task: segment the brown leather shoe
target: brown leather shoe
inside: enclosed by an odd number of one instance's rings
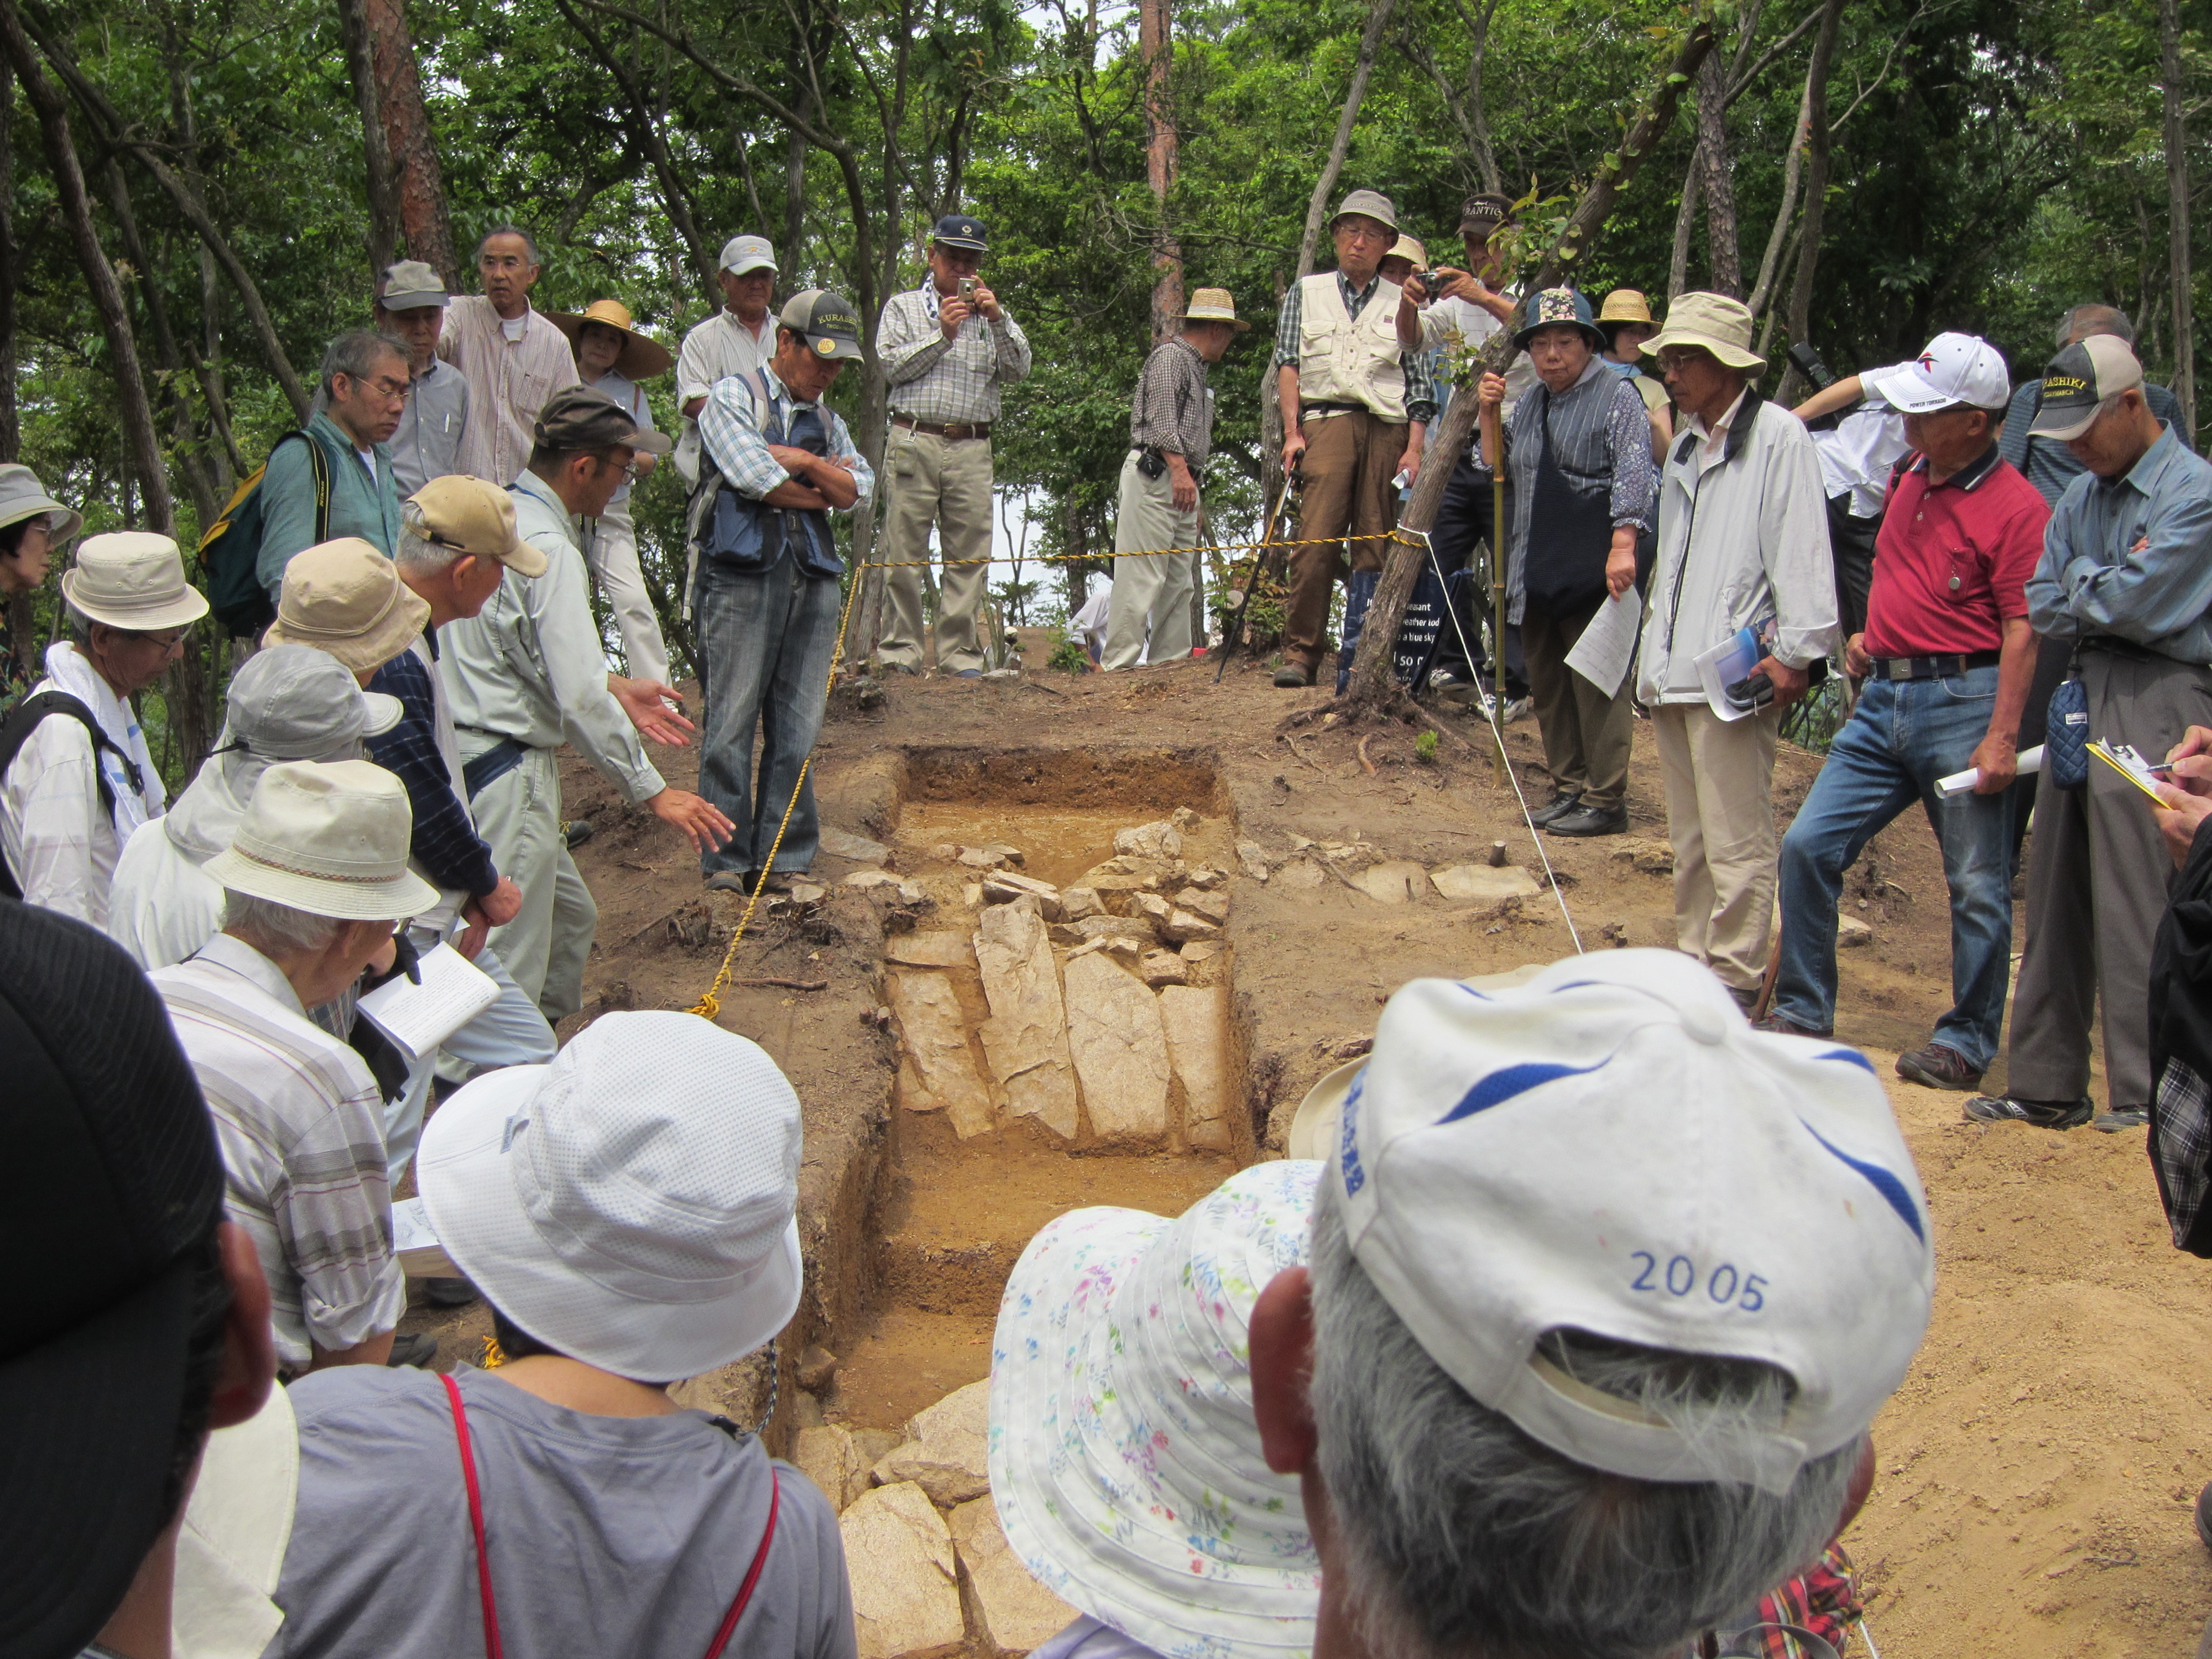
[[[1895,1071],[1900,1077],[1927,1087],[1970,1092],[1978,1088],[1984,1072],[1972,1067],[1959,1053],[1945,1045],[1931,1042],[1921,1048],[1899,1054],[1895,1063]]]
[[[1286,660],[1273,674],[1273,684],[1275,688],[1293,689],[1314,686],[1316,680],[1316,667],[1313,665],[1302,665]]]

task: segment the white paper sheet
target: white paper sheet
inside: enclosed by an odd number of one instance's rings
[[[1970,768],[1959,773],[1940,778],[1935,786],[1939,798],[1947,799],[1972,791],[1980,779],[1978,769]],[[2028,776],[2040,772],[2044,757],[2044,745],[2038,744],[2017,753],[2016,776]]]
[[[360,999],[357,1007],[376,1027],[412,1058],[420,1059],[498,999],[498,985],[448,944],[442,944],[420,957],[420,986],[401,975]]]
[[[1696,656],[1693,660],[1711,709],[1722,720],[1735,721],[1756,711],[1731,704],[1723,689],[1747,678],[1764,655],[1757,641],[1764,623],[1741,629],[1722,643]]]
[[[1608,698],[1617,694],[1634,655],[1642,621],[1642,601],[1632,584],[1623,593],[1602,605],[1565,657],[1565,665],[1586,679]]]
[[[394,1202],[392,1207],[393,1250],[404,1275],[416,1278],[451,1278],[462,1276],[446,1254],[428,1217],[420,1196]]]

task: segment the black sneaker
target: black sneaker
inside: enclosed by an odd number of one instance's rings
[[[424,1299],[429,1305],[442,1309],[453,1309],[468,1305],[477,1300],[477,1291],[465,1277],[429,1277],[422,1281]]]
[[[1529,814],[1529,822],[1539,827],[1548,825],[1579,808],[1581,797],[1578,793],[1558,791],[1547,804]]]
[[[1946,1045],[1931,1042],[1919,1049],[1899,1054],[1894,1068],[1899,1077],[1927,1087],[1961,1091],[1975,1090],[1981,1081],[1983,1072],[1972,1066],[1957,1051]]]
[[[565,844],[569,848],[573,849],[590,839],[594,832],[594,824],[587,818],[565,821],[561,827]]]
[[[2117,1108],[2099,1115],[2092,1121],[2091,1127],[2103,1133],[2112,1133],[2147,1127],[2148,1112],[2146,1107],[2136,1106]]]
[[[1574,810],[1543,825],[1547,834],[1565,837],[1594,837],[1619,835],[1626,832],[1628,819],[1625,806],[1608,809],[1578,804]]]
[[[2020,1123],[2056,1130],[2067,1130],[2090,1122],[2094,1109],[2087,1096],[2072,1101],[2033,1101],[2003,1096],[1977,1095],[1971,1096],[1963,1105],[1963,1115],[1969,1121],[1990,1124]]]

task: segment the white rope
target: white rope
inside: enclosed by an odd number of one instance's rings
[[[1577,954],[1585,953],[1558,878],[1549,863],[1548,857],[1505,746],[1502,730],[1505,673],[1503,617],[1492,616],[1493,674],[1499,692],[1490,699],[1486,723],[1492,733],[1527,827]],[[1397,535],[1419,538],[1438,583],[1441,601],[1459,640],[1471,673],[1474,653],[1462,626],[1429,532],[1400,527]],[[1478,696],[1483,695],[1479,678],[1474,682]]]
[[[1858,1631],[1865,1643],[1870,1659],[1881,1659],[1871,1634],[1870,1625],[1863,1611],[1857,1622]]]

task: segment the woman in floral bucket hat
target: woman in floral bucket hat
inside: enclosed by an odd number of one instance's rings
[[[1304,1263],[1319,1164],[1286,1159],[1244,1170],[1176,1219],[1121,1208],[1086,1208],[1060,1217],[1032,1239],[1008,1280],[994,1340],[988,1455],[993,1498],[1006,1537],[1031,1574],[1084,1616],[1034,1652],[1033,1659],[1146,1659],[1156,1654],[1223,1659],[1304,1659],[1314,1645],[1320,1571],[1296,1479],[1269,1472],[1253,1414],[1247,1328],[1260,1292],[1281,1270]]]

